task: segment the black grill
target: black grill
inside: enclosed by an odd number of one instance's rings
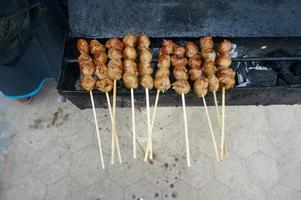
[[[207,35],[212,35],[216,44],[224,38],[229,39],[237,47],[230,53],[233,59],[232,68],[237,72],[236,81],[236,87],[226,92],[226,99],[227,105],[259,105],[282,104],[296,104],[301,102],[301,24],[300,1],[272,1],[268,3],[252,0],[245,3],[238,1],[182,1],[133,1],[129,0],[123,1],[110,1],[76,0],[69,2],[70,32],[66,39],[63,63],[58,85],[58,90],[60,94],[65,96],[81,109],[89,108],[91,105],[88,92],[80,88],[79,83],[80,76],[78,64],[76,60],[79,54],[76,48],[77,38],[82,37],[88,39],[96,38],[103,43],[110,37],[122,37],[129,32],[137,33],[144,32],[151,36],[151,50],[153,54],[153,61],[152,66],[156,68],[156,60],[162,39],[171,39],[182,46],[188,41],[197,42],[200,37]],[[176,106],[181,105],[181,98],[171,89],[160,96],[159,106]],[[117,91],[117,106],[123,107],[130,106],[130,91],[125,88],[120,80]],[[202,105],[201,99],[191,92],[187,95],[186,106],[198,106]],[[138,88],[135,92],[136,106],[145,106],[145,93],[143,88]],[[95,90],[94,94],[96,107],[106,107],[106,99],[104,94]],[[209,92],[206,97],[209,105],[214,105],[212,96]],[[150,90],[150,101],[154,102],[156,90]]]

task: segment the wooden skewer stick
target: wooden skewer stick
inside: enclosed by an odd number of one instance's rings
[[[212,126],[211,120],[209,115],[208,108],[206,103],[205,96],[202,94],[203,103],[204,105],[207,117],[210,131],[212,139],[213,145],[214,145],[214,149],[216,154],[217,161],[220,161],[220,159],[217,146],[215,137]]]
[[[154,108],[153,115],[151,123],[150,132],[150,138],[152,138],[153,127],[154,125],[156,114],[158,103],[160,92],[160,90],[157,90],[157,92],[155,102]],[[145,158],[143,159],[147,160],[148,154],[149,152],[150,154],[150,159],[153,159],[152,146],[152,139],[149,141],[148,139],[147,146],[145,153]]]
[[[187,122],[186,109],[185,96],[182,92],[182,105],[183,109],[184,121],[185,134],[186,148],[187,164],[188,168],[189,167],[191,166],[190,157],[190,153],[189,142],[188,131]]]
[[[93,94],[92,90],[90,90],[90,94],[91,102],[93,110],[95,125],[97,136],[99,148],[101,161],[102,167],[104,169],[105,169],[103,156],[101,144],[99,129],[97,119],[95,107],[94,101]]]
[[[106,92],[107,105],[108,105],[109,112],[112,125],[112,135],[114,131],[114,135],[116,132],[115,124],[113,118],[112,109],[109,96],[108,92]],[[114,142],[116,142],[115,140]]]
[[[221,131],[221,156],[220,154],[221,158],[219,159],[223,160],[224,158],[225,148],[224,150],[225,142],[225,128],[224,130],[225,124],[225,87],[223,87],[222,90],[222,121],[221,126],[222,124]]]
[[[132,115],[132,123],[133,139],[133,158],[136,159],[136,135],[135,120],[135,112],[134,97],[134,91],[132,87],[131,90],[131,99]]]
[[[149,92],[148,88],[145,89],[146,99],[147,115],[147,119],[148,135],[148,141],[152,140],[151,139],[150,132],[150,111],[149,106],[150,108],[149,103]],[[147,160],[147,156],[144,160],[146,162]]]
[[[113,97],[113,110],[112,115],[113,119],[113,123],[112,140],[112,151],[111,164],[114,164],[115,156],[114,157],[115,149],[115,142],[116,144],[117,152],[119,160],[120,165],[122,162],[120,151],[118,138],[116,130],[116,88],[117,82],[118,81],[114,80]]]
[[[216,95],[216,91],[214,91],[213,94],[215,106],[216,113],[218,121],[219,126],[221,127],[221,122],[219,108]]]

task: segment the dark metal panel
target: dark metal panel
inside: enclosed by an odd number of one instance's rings
[[[80,37],[95,37],[100,38],[117,37],[121,37],[130,32],[145,32],[154,37],[198,37],[202,35],[208,35],[226,37],[258,37],[285,36],[289,37],[294,36],[301,36],[301,1],[295,0],[273,0],[269,1],[253,0],[233,0],[231,1],[225,0],[141,0],[74,0],[69,1],[70,35]]]

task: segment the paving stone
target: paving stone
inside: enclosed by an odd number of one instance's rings
[[[255,185],[248,180],[245,180],[245,182],[239,185],[238,184],[236,188],[233,188],[233,190],[237,191],[240,195],[245,197],[248,199],[264,200],[268,199],[267,194],[267,192],[262,188],[264,187]],[[239,197],[238,199],[240,199]]]
[[[35,159],[34,157],[35,161],[32,170],[33,174],[35,174],[39,173],[43,170],[47,168],[52,164],[64,159],[65,159],[64,156],[66,154],[67,150],[61,145],[56,143],[52,143],[50,144],[44,148],[36,152]]]
[[[29,146],[25,143],[21,141],[17,140],[14,140],[8,150],[8,162],[11,162],[12,172],[11,177],[12,175],[12,180],[15,181],[29,175],[30,174],[33,167],[36,155],[37,155],[35,151]]]
[[[96,199],[103,200],[122,200],[123,198],[123,189],[118,185],[108,179],[103,179],[105,180],[100,180],[98,181],[94,184],[89,187],[87,192],[86,199],[89,200],[98,200]]]
[[[10,139],[8,138],[3,138],[5,139],[0,139],[0,150],[2,150],[8,147],[10,143]]]
[[[81,200],[85,198],[86,190],[85,188],[72,178],[68,177],[67,177],[49,186],[48,185],[48,190],[46,198],[46,200],[65,200],[69,199],[76,200]]]
[[[16,134],[17,132],[15,126],[14,126],[9,122],[5,121],[5,120],[0,118],[0,139],[13,138]],[[0,115],[1,117],[1,112]],[[4,119],[4,116],[3,117]]]
[[[193,186],[193,187],[198,189],[206,185],[212,181],[214,180],[214,166],[213,162],[215,162],[214,160],[205,156],[200,153],[195,153],[191,155],[193,156],[192,157],[191,167],[189,168],[185,166],[184,169],[182,167],[181,174],[181,179],[187,184]]]
[[[269,199],[274,200],[282,200],[284,199],[289,200],[293,200],[300,199],[301,197],[301,192],[293,189],[284,185],[280,184],[278,184],[269,190]]]
[[[91,185],[97,181],[106,177],[106,170],[103,170],[101,165],[101,161],[99,153],[99,149],[91,145],[91,146],[86,147],[75,153],[72,158],[70,173],[72,177],[73,177],[81,184],[85,186],[87,186]],[[105,167],[109,167],[109,164],[106,159],[106,154],[104,154]]]
[[[232,190],[228,187],[220,183],[216,182],[211,182],[213,183],[208,184],[202,189],[199,191],[198,195],[198,199],[211,200],[218,200],[220,199],[229,200],[237,199],[241,200],[246,199],[246,198],[240,195],[235,191]]]
[[[276,160],[278,160],[291,154],[291,152],[297,152],[301,153],[300,147],[301,139],[301,138],[298,133],[299,129],[295,129],[289,132],[279,132],[278,130],[270,129],[269,131],[262,134],[258,134],[258,137],[259,149]]]
[[[246,162],[239,157],[234,154],[230,152],[229,153],[226,158],[222,161],[215,164],[215,169],[216,179],[220,182],[232,188],[236,188],[237,187],[246,181],[248,176],[247,173]]]
[[[2,191],[0,195],[2,200],[39,200],[44,198],[46,193],[46,186],[33,176],[28,176],[16,182],[12,188],[6,191]]]
[[[116,160],[114,165],[110,165],[108,168],[108,174],[110,179],[121,186],[124,187],[128,186],[134,183],[143,178],[143,165],[142,156],[141,154],[137,154],[137,160],[134,160],[132,156],[132,150],[130,149],[122,149],[121,153],[123,161],[121,165],[117,160],[117,154],[116,156]]]
[[[69,157],[64,157],[56,162],[52,163],[49,163],[49,166],[45,169],[36,175],[36,177],[44,183],[49,185],[63,178],[64,177],[68,176],[69,170],[70,168],[71,156],[67,156]]]
[[[277,163],[271,158],[264,154],[260,153],[256,153],[251,156],[247,161],[247,167],[249,175],[250,180],[255,184],[266,189],[270,188],[278,182],[279,177],[279,173],[277,169]]]
[[[163,199],[171,199],[188,200],[186,199],[193,200],[197,200],[197,193],[196,189],[195,189],[189,185],[188,185],[181,180],[168,187],[164,189],[163,194]]]
[[[161,151],[155,154],[154,155],[154,159],[149,161],[145,163],[144,170],[144,174],[145,180],[146,180],[155,185],[156,185],[161,188],[166,187],[174,183],[180,179],[180,167],[184,167],[182,165],[181,159],[183,158],[179,158],[175,156],[169,154],[169,153]]]
[[[275,106],[268,106],[264,108],[267,110],[267,116],[271,126],[274,128],[272,129],[278,130],[284,132],[288,132],[295,128],[296,127],[296,123],[295,116],[293,110],[288,106],[279,105]]]
[[[96,133],[95,129],[92,124],[88,123],[85,127],[86,128],[85,131],[80,131],[82,130],[77,131],[72,135],[67,137],[61,138],[57,141],[61,144],[66,148],[68,152],[75,152],[91,144],[93,140],[97,140],[96,137],[97,137],[95,133],[94,135],[95,131]]]
[[[144,200],[142,199],[146,200],[150,199],[154,200],[158,199],[162,199],[162,193],[160,189],[154,185],[144,180],[141,180],[133,184],[125,189],[125,195],[124,199],[129,200],[131,199]]]
[[[281,159],[279,160],[278,164],[278,168],[279,172],[282,176],[281,178],[281,182],[287,186],[291,187],[299,191],[300,191],[301,181],[301,180],[299,177],[299,176],[301,173],[301,164],[300,153],[296,151],[297,152],[292,152]]]
[[[257,132],[253,132],[252,130],[240,130],[240,134],[235,138],[231,138],[230,143],[228,143],[228,149],[234,152],[240,156],[246,158],[252,154],[258,151],[258,147]]]

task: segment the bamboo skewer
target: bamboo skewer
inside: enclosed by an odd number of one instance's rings
[[[112,120],[113,125],[112,132],[112,149],[111,160],[111,164],[114,164],[115,158],[115,144],[116,146],[117,152],[120,164],[122,163],[122,161],[120,151],[118,138],[116,130],[116,88],[117,82],[118,81],[114,80],[113,97],[113,110],[112,114],[113,120]]]
[[[131,90],[131,99],[132,115],[132,123],[133,139],[133,157],[134,159],[138,158],[136,156],[136,135],[135,120],[135,112],[134,97],[134,92],[132,87]]]
[[[104,170],[105,168],[104,163],[103,154],[102,150],[100,137],[98,124],[97,119],[95,107],[94,101],[93,94],[92,90],[90,90],[90,95],[91,101],[93,112],[94,117],[95,125],[97,136],[99,148],[101,161],[102,167]]]
[[[150,111],[149,106],[150,108],[149,103],[149,92],[148,88],[145,89],[146,99],[147,115],[147,119],[148,135],[148,141],[152,140],[151,139],[150,130]],[[144,160],[146,162],[147,160],[147,156]]]
[[[219,108],[216,95],[216,91],[214,91],[213,94],[215,106],[216,113],[218,121],[219,126],[221,127],[221,122]]]
[[[151,123],[150,132],[150,138],[152,138],[153,127],[154,125],[156,114],[158,103],[160,92],[160,90],[157,90],[157,92],[155,102],[154,108],[153,115]],[[153,159],[152,146],[152,140],[148,140],[147,145],[147,147],[145,153],[145,158],[143,159],[147,160],[148,154],[149,152],[150,154],[150,159]]]
[[[223,160],[224,158],[225,148],[224,150],[225,144],[225,128],[224,130],[225,124],[225,87],[223,87],[222,90],[222,121],[221,126],[222,124],[221,129],[221,156],[220,154],[221,158],[219,159]]]
[[[214,147],[215,152],[217,160],[218,161],[220,161],[220,159],[217,146],[215,137],[212,126],[211,120],[209,115],[208,108],[206,102],[205,97],[206,96],[202,95],[203,103],[205,108],[207,119],[208,119],[208,123],[212,139],[212,140]]]
[[[182,104],[183,110],[184,122],[185,134],[186,150],[187,162],[187,166],[189,167],[191,166],[190,157],[189,139],[188,134],[187,120],[186,111],[185,96],[182,92]]]

